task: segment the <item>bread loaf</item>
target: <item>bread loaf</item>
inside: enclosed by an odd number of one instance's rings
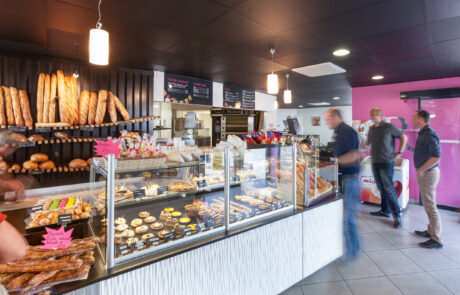
[[[10,136],[13,138],[18,141],[23,142],[28,142],[28,138],[25,136],[21,134],[18,133],[14,133]]]
[[[14,117],[16,126],[25,126],[24,121],[22,117],[20,101],[19,100],[19,95],[18,90],[14,87],[10,87],[10,92],[12,100]]]
[[[42,169],[54,169],[55,167],[55,165],[53,161],[47,160],[49,161],[42,162],[44,163],[39,164],[39,168]]]
[[[14,116],[12,100],[10,92],[10,90],[8,87],[2,86],[4,96],[5,100],[5,109],[7,120],[8,125],[13,126],[15,125],[15,120]]]
[[[87,121],[88,117],[88,113],[90,104],[90,95],[88,91],[84,90],[81,93],[79,105],[79,124],[81,125],[85,125]]]
[[[43,141],[44,139],[45,138],[41,135],[39,134],[35,134],[31,136],[28,139],[29,141],[34,142],[39,141]]]
[[[68,166],[70,167],[68,168],[84,168],[88,167],[88,165],[86,161],[82,159],[75,159],[71,161]]]
[[[27,170],[33,170],[38,169],[38,164],[36,162],[32,161],[25,161],[23,164],[23,168]]]
[[[66,87],[65,78],[63,73],[60,69],[57,72],[57,86],[59,101],[59,113],[60,121],[65,123],[69,123],[69,120],[67,114],[68,112],[66,98]]]
[[[11,170],[18,171],[20,170],[20,165],[18,163],[13,163],[15,164],[12,164],[11,168],[13,169]]]
[[[4,89],[0,88],[0,125],[6,125],[7,123],[5,112],[5,99],[3,94],[3,90]]]
[[[102,124],[103,122],[106,110],[107,100],[107,91],[105,90],[99,90],[98,97],[98,102],[96,112],[95,123],[98,124]]]
[[[50,96],[49,111],[49,115],[48,122],[52,123],[55,122],[56,101],[57,79],[57,78],[55,74],[52,74],[51,76],[50,91]]]
[[[108,94],[108,110],[111,122],[113,123],[117,122],[117,118],[116,107],[113,93],[109,91]]]
[[[116,107],[122,116],[125,121],[130,120],[130,116],[126,109],[123,105],[119,99],[116,95],[114,95],[114,99],[115,101]]]
[[[95,124],[95,120],[97,108],[98,99],[97,94],[98,93],[92,92],[90,94],[90,103],[88,113],[88,124],[91,125]]]
[[[44,162],[48,160],[48,156],[46,154],[40,153],[37,153],[33,154],[30,158],[31,161],[36,162]]]
[[[44,73],[40,73],[38,78],[37,91],[36,105],[37,113],[37,122],[41,123],[42,121],[43,123],[43,105],[44,85],[45,75]]]
[[[73,114],[73,123],[74,125],[78,125],[79,123],[79,110],[78,91],[78,86],[77,79],[72,75],[71,77],[70,75],[71,87],[71,98]]]
[[[44,88],[43,107],[43,115],[42,122],[46,123],[49,122],[49,114],[50,94],[50,79],[51,79],[49,74],[48,73],[45,77],[44,84]]]
[[[24,90],[19,90],[19,97],[21,108],[22,114],[25,124],[25,126],[29,127],[33,127],[33,121],[30,110],[30,106],[27,94],[28,93]]]

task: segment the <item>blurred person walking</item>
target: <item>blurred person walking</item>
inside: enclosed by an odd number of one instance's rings
[[[413,117],[413,123],[419,130],[419,135],[416,142],[414,154],[414,162],[416,170],[418,184],[423,205],[429,220],[429,223],[426,231],[415,231],[416,234],[430,239],[418,245],[424,248],[442,248],[442,228],[440,216],[436,204],[436,189],[439,182],[440,175],[439,166],[441,155],[441,151],[439,138],[436,132],[429,126],[430,115],[427,111],[421,110],[415,113]]]
[[[394,160],[400,157],[406,146],[407,138],[395,125],[383,121],[383,111],[378,108],[371,109],[371,118],[374,122],[374,125],[370,127],[368,135],[367,145],[370,145],[371,153],[372,168],[375,181],[381,196],[381,210],[369,213],[374,216],[379,216],[388,217],[392,213],[394,220],[393,226],[397,228],[401,226],[400,209],[396,192],[393,185],[394,165]],[[400,141],[398,152],[395,153],[395,140],[397,137]]]
[[[359,143],[357,134],[354,129],[343,122],[341,114],[339,110],[335,108],[331,108],[326,111],[325,116],[326,124],[335,131],[335,154],[338,160],[339,169],[342,179],[342,186],[345,204],[344,231],[347,250],[347,259],[355,258],[359,253],[359,239],[355,221],[359,208]]]

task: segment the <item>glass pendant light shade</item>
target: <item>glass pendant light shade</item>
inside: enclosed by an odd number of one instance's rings
[[[291,90],[284,90],[284,104],[288,104],[292,103],[292,95]]]
[[[273,74],[268,74],[267,79],[267,92],[270,94],[277,94],[279,90],[278,80],[278,76],[279,75],[271,73]]]
[[[90,63],[98,65],[107,65],[109,56],[109,33],[101,28],[90,29],[90,38],[89,47]]]

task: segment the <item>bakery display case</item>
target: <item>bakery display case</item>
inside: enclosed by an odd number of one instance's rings
[[[296,170],[296,184],[297,204],[308,207],[320,201],[333,195],[338,192],[338,167],[336,157],[328,157],[320,155],[321,144],[319,143],[318,139],[314,137],[310,137],[308,140],[304,140],[297,145]]]

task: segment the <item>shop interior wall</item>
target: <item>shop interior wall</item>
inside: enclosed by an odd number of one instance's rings
[[[414,148],[417,136],[417,131],[412,123],[412,115],[417,109],[417,100],[400,100],[400,92],[455,87],[460,86],[460,77],[437,79],[385,85],[352,88],[353,106],[353,120],[368,120],[370,111],[373,107],[379,107],[383,109],[384,113],[384,117],[404,117],[408,124],[408,129],[405,133],[408,137],[408,146]],[[415,169],[413,165],[413,152],[410,150],[405,150],[402,157],[410,160],[410,177],[409,181],[410,185],[410,199],[418,199],[419,194],[417,185]],[[445,157],[443,157],[443,161],[449,160]],[[391,122],[396,124],[399,122]]]

